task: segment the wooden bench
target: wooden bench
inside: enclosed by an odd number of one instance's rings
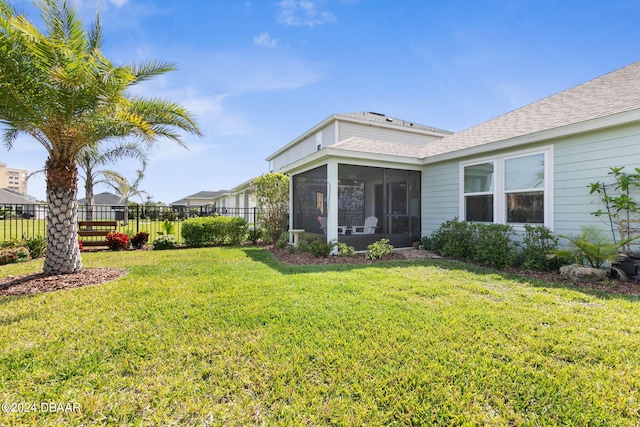
[[[78,221],[78,235],[84,246],[107,246],[106,237],[108,233],[117,231],[117,221]],[[103,237],[103,240],[84,240],[83,237]]]

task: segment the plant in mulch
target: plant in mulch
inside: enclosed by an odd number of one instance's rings
[[[27,261],[30,259],[29,250],[26,246],[19,246],[17,247],[9,247],[0,249],[0,265]]]
[[[131,238],[131,242],[132,246],[136,249],[141,249],[148,241],[149,237],[149,233],[143,231],[136,234]]]
[[[107,245],[109,249],[113,251],[126,250],[129,245],[129,236],[123,233],[115,232],[111,232],[107,234],[106,239]]]
[[[158,237],[153,241],[153,250],[163,250],[174,249],[177,244],[175,237],[172,235],[162,235]]]
[[[371,260],[379,259],[392,252],[393,246],[387,238],[383,238],[367,247],[367,251],[365,255],[366,259]]]

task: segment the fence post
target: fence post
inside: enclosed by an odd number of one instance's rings
[[[139,210],[140,206],[139,204],[136,204],[136,233],[139,233],[139,224],[140,214]]]

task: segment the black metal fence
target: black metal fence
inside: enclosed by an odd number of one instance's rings
[[[148,232],[151,239],[165,231],[165,220],[174,225],[174,234],[178,242],[182,243],[181,222],[188,218],[219,215],[244,218],[250,226],[255,224],[257,216],[257,208],[215,208],[210,206],[188,207],[183,206],[178,207],[132,204],[127,206],[85,205],[78,205],[78,221],[118,221],[118,231],[130,234],[134,234],[143,231]],[[46,227],[47,209],[45,204],[19,205],[8,205],[0,205],[0,241],[41,236],[46,236]]]

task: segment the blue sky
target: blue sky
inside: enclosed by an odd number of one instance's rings
[[[166,97],[183,104],[193,112],[205,137],[184,136],[190,151],[164,140],[152,150],[142,187],[157,201],[168,203],[199,191],[227,189],[268,171],[265,157],[334,113],[373,111],[455,132],[640,60],[640,3],[636,0],[583,1],[565,0],[477,1],[383,0],[75,0],[81,14],[89,24],[99,6],[104,34],[104,51],[115,64],[165,59],[177,63],[179,69],[140,86],[136,91],[147,96]],[[23,137],[10,152],[0,147],[0,162],[31,171],[43,168],[47,153],[35,142]],[[39,198],[46,197],[43,177],[32,178],[28,193]],[[130,160],[111,167],[133,180],[138,165]],[[38,13],[29,0],[14,0],[10,2],[37,21]]]

